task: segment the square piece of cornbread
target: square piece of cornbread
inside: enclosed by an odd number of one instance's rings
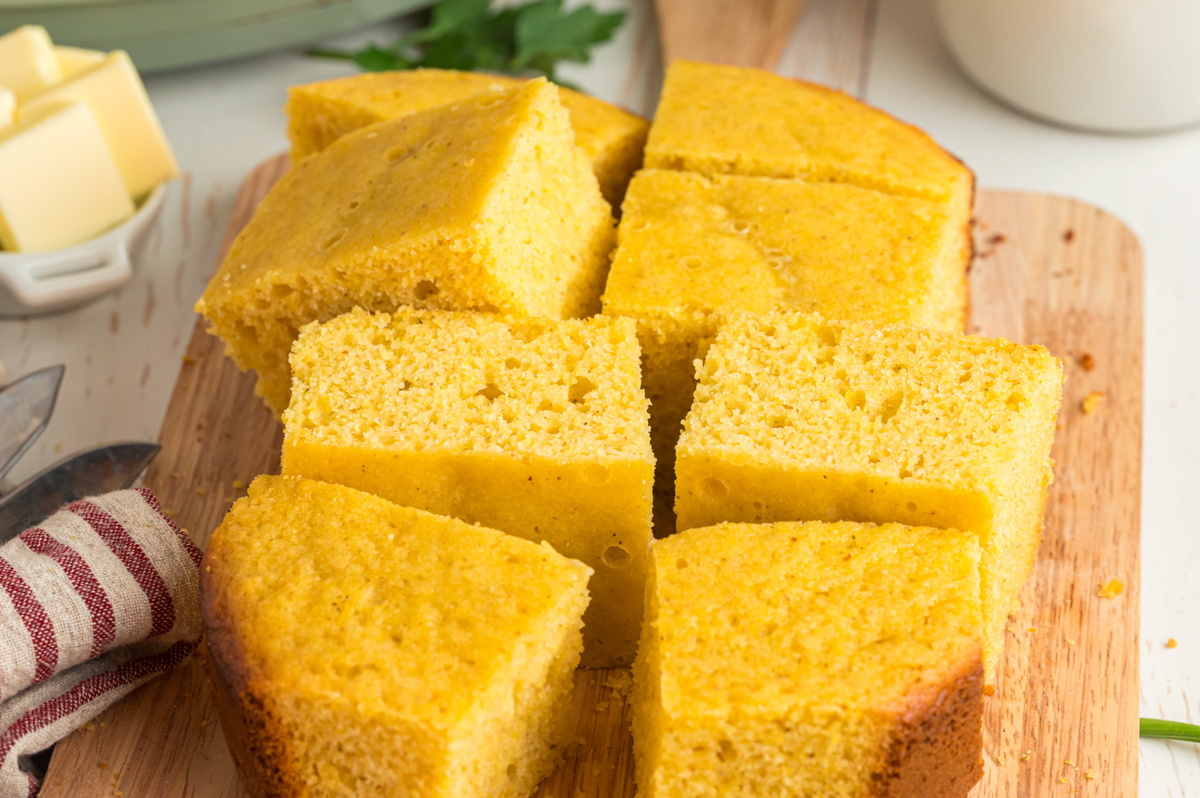
[[[633,725],[636,779],[640,798],[711,798],[715,796],[826,796],[830,798],[905,796],[961,798],[981,776],[982,649],[977,536],[959,531],[888,524],[814,523],[726,524],[689,530],[656,542],[648,578],[646,619],[634,668]]]
[[[321,150],[340,137],[360,127],[462,99],[483,92],[510,89],[522,84],[521,78],[475,72],[435,69],[421,69],[361,74],[290,87],[286,109],[293,162]],[[577,144],[588,158],[606,201],[618,209],[630,177],[640,166],[649,123],[639,116],[591,96],[560,87],[560,100],[569,113]]]
[[[826,316],[882,323],[906,323],[944,330],[961,330],[965,322],[966,280],[958,249],[957,232],[942,204],[843,184],[732,175],[703,176],[695,173],[649,169],[639,172],[631,183],[618,233],[618,246],[603,297],[604,314],[636,318],[643,355],[643,383],[650,402],[654,449],[662,470],[669,471],[682,420],[690,407],[695,386],[694,360],[703,357],[723,318],[734,310],[759,312],[781,308],[818,311]]]
[[[825,320],[814,314],[774,312],[757,316],[743,313],[722,327],[700,370],[695,402],[685,421],[676,459],[676,508],[679,530],[719,523],[826,520],[889,522],[963,529],[980,535],[982,601],[989,680],[1003,647],[1004,624],[1033,565],[1039,543],[1046,489],[1053,475],[1050,454],[1063,377],[1061,362],[1039,346],[896,326],[878,328]]]
[[[327,320],[358,306],[387,311],[404,305],[563,318],[595,313],[614,238],[611,212],[584,157],[574,145],[574,135],[556,87],[538,78],[510,91],[489,93],[355,131],[296,165],[274,186],[236,241],[197,305],[240,368],[258,371],[258,391],[272,409],[282,413],[289,399],[288,351],[300,327],[313,320]]]
[[[284,417],[283,472],[347,485],[375,493],[398,503],[478,523],[535,541],[547,541],[564,555],[583,561],[596,570],[589,587],[593,599],[585,616],[583,664],[589,668],[631,664],[641,621],[647,550],[651,537],[651,503],[654,462],[650,447],[646,402],[639,380],[639,350],[632,320],[601,317],[585,320],[507,319],[490,315],[401,309],[392,315],[359,311],[304,328],[292,352],[293,400]]]
[[[201,573],[202,605],[215,702],[228,746],[243,783],[252,795],[373,796],[417,795],[446,798],[523,798],[557,766],[568,737],[573,673],[581,651],[581,617],[588,600],[589,568],[542,546],[488,529],[404,507],[350,488],[292,477],[263,476],[234,505],[208,544]]]

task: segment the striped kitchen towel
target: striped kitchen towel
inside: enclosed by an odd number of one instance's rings
[[[174,667],[195,650],[203,628],[199,611],[198,570],[201,553],[165,513],[150,490],[133,488],[75,502],[0,547],[0,798],[27,798],[38,791],[36,768],[28,757],[54,744],[149,679]]]

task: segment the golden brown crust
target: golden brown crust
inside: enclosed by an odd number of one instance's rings
[[[940,681],[921,686],[909,692],[894,715],[897,723],[892,742],[884,755],[883,768],[875,775],[868,798],[956,798],[966,795],[982,776],[982,702],[984,685],[982,649],[975,649],[972,654],[953,666]]]
[[[221,606],[216,576],[212,573],[218,545],[209,547],[202,562],[200,586],[201,590],[201,606],[206,635],[201,647],[220,724],[238,775],[248,794],[254,798],[300,798],[301,788],[286,765],[288,758],[285,740],[279,723],[261,696],[256,694],[249,682],[249,675],[237,652],[238,646],[231,634]]]

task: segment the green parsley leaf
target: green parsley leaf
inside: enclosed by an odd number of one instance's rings
[[[513,63],[516,68],[531,67],[552,76],[556,62],[564,60],[586,63],[590,60],[590,48],[596,44],[610,40],[625,18],[625,12],[602,14],[590,6],[582,6],[568,13],[563,13],[562,0],[540,0],[521,7],[515,30],[517,51]]]
[[[566,13],[561,0],[533,0],[522,5],[491,12],[489,0],[440,0],[432,9],[427,26],[404,36],[387,47],[373,44],[354,52],[320,49],[309,50],[311,55],[352,60],[366,71],[396,70],[423,67],[464,70],[479,70],[526,75],[532,72],[540,73],[564,85],[568,85],[556,78],[556,68],[559,61],[589,62],[592,47],[610,40],[626,17],[624,12],[600,13],[590,6],[582,6]]]

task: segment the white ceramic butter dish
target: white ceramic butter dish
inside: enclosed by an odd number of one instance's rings
[[[97,237],[69,248],[43,252],[21,253],[0,252],[0,317],[29,316],[56,312],[83,304],[127,283],[132,275],[132,253],[137,251],[161,211],[166,198],[168,183],[158,186],[126,221]]]

